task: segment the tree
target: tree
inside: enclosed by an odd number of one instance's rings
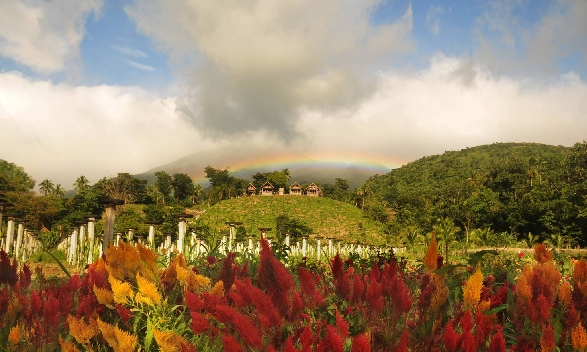
[[[39,185],[39,191],[41,195],[46,196],[53,193],[54,187],[54,185],[52,181],[48,179],[44,179]]]
[[[439,219],[437,224],[433,228],[437,236],[437,239],[440,244],[444,245],[445,255],[445,259],[448,263],[448,251],[451,244],[457,240],[457,235],[460,231],[459,227],[455,226],[454,221],[447,217],[443,219]]]
[[[77,178],[73,185],[74,188],[78,193],[88,189],[90,184],[89,180],[84,176],[82,175]]]
[[[4,160],[0,159],[0,193],[13,192],[24,192],[29,191],[33,189],[35,185],[35,181],[25,172],[23,168],[13,163],[10,163]]]
[[[56,197],[59,198],[63,198],[65,195],[65,189],[60,185],[62,184],[57,184],[54,189],[53,189],[51,194]]]
[[[280,214],[276,219],[276,235],[281,242],[287,233],[292,240],[296,240],[304,236],[310,235],[313,231],[307,224],[300,220],[292,218],[285,214]]]
[[[170,199],[173,188],[172,182],[172,178],[167,172],[163,171],[158,171],[154,173],[156,177],[155,186],[162,198],[161,199],[163,205]],[[157,203],[160,201],[157,199]]]
[[[193,180],[188,174],[184,173],[174,173],[172,176],[172,180],[173,196],[177,202],[185,201],[190,199],[194,192]]]

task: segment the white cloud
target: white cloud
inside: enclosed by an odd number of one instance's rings
[[[127,59],[123,60],[129,65],[135,68],[143,71],[152,72],[156,70],[155,68],[149,65],[141,64],[131,60],[125,60]]]
[[[30,0],[26,1],[12,0],[1,0],[0,5],[0,55],[27,66],[40,73],[50,73],[64,70],[68,64],[75,63],[79,55],[79,45],[84,36],[84,23],[90,13],[98,14],[102,5],[102,0]]]
[[[48,178],[69,187],[78,175],[84,175],[94,182],[99,178],[122,172],[138,173],[168,162],[205,146],[198,133],[188,126],[175,112],[175,104],[172,98],[163,99],[155,97],[139,88],[132,87],[100,86],[91,87],[62,84],[53,84],[47,81],[30,79],[17,73],[0,73],[0,123],[3,132],[0,141],[2,158],[20,165],[38,181]]]
[[[436,35],[440,33],[440,15],[444,14],[444,12],[443,8],[439,5],[437,6],[431,5],[428,9],[426,13],[426,22],[428,25],[431,31],[434,35]]]
[[[140,50],[136,49],[126,46],[111,45],[112,49],[113,48],[119,52],[125,54],[125,55],[137,58],[147,58],[148,54]]]
[[[295,126],[304,136],[286,145],[264,132],[247,132],[242,136],[213,141],[203,138],[204,132],[193,129],[177,112],[174,98],[159,98],[139,88],[107,86],[84,87],[33,80],[16,73],[0,73],[0,123],[3,133],[0,143],[2,158],[20,165],[38,181],[48,178],[69,187],[80,174],[95,182],[98,178],[122,172],[139,173],[198,151],[208,152],[215,161],[222,150],[232,152],[223,165],[220,161],[215,167],[227,167],[246,155],[331,153],[369,155],[376,161],[396,160],[406,162],[428,155],[496,142],[535,142],[569,146],[586,138],[587,84],[571,71],[548,83],[502,75],[496,76],[480,65],[471,65],[471,61],[437,54],[426,69],[414,74],[380,72],[375,94],[364,101],[359,108],[342,111],[303,110]],[[388,162],[387,167],[400,166]]]
[[[207,131],[206,135],[218,137],[236,135],[249,131],[268,131],[290,141],[299,133],[294,127],[301,108],[308,108],[328,111],[357,107],[363,99],[374,93],[374,67],[381,62],[388,64],[397,56],[412,50],[412,9],[408,6],[403,16],[394,23],[376,26],[371,23],[370,16],[380,1],[374,0],[359,1],[313,0],[291,1],[260,0],[246,1],[234,0],[212,1],[155,0],[151,1],[136,1],[127,11],[140,30],[154,39],[157,44],[169,54],[174,62],[184,62],[186,57],[196,65],[185,68],[186,95],[179,101],[180,110],[197,128]]]

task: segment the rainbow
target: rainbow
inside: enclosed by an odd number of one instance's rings
[[[281,170],[285,168],[292,170],[304,167],[339,168],[352,166],[360,169],[372,171],[374,174],[382,172],[382,169],[386,168],[390,170],[401,166],[411,161],[397,158],[393,158],[378,156],[372,154],[350,153],[326,153],[307,154],[285,154],[281,153],[269,154],[264,154],[260,157],[253,157],[243,158],[230,162],[223,166],[213,166],[221,169],[228,167],[232,173],[245,169],[274,170]],[[203,172],[196,175],[191,175],[195,182],[199,184],[208,182]]]

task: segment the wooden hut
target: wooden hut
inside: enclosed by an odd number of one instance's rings
[[[262,186],[261,191],[261,195],[273,195],[273,191],[274,189],[273,185],[272,185],[268,182],[267,182]]]
[[[302,187],[296,182],[294,182],[289,188],[289,194],[292,195],[301,195],[302,193]]]
[[[246,190],[246,195],[249,196],[255,196],[256,194],[256,187],[251,183],[249,183]]]
[[[311,183],[306,189],[306,195],[309,196],[320,196],[321,194],[320,188],[316,185],[313,183]]]

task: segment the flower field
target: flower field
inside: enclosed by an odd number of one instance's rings
[[[40,271],[33,275],[27,265],[20,266],[0,251],[0,350],[9,351],[383,351],[587,351],[587,260],[560,259],[543,244],[536,245],[533,256],[504,255],[493,251],[478,251],[459,263],[444,264],[433,238],[422,262],[408,262],[394,257],[393,253],[381,254],[369,259],[335,257],[328,261],[300,263],[286,266],[276,258],[267,242],[263,241],[259,258],[245,260],[232,252],[222,258],[208,257],[189,262],[179,253],[167,263],[147,247],[122,243],[117,247],[111,246],[106,255],[87,267],[84,273],[61,280],[45,280]]]

